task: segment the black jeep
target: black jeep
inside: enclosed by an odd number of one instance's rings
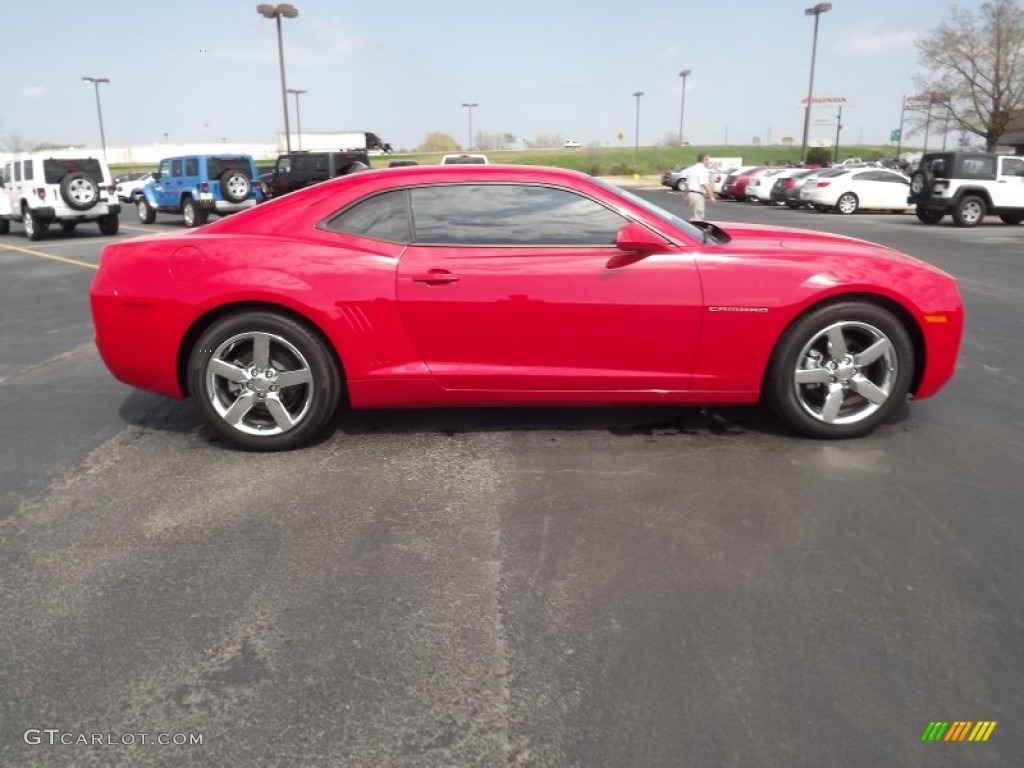
[[[370,167],[367,151],[357,150],[345,151],[297,151],[280,155],[273,170],[260,176],[260,181],[266,198],[279,196],[323,181]]]

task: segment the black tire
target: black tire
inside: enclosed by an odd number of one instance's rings
[[[144,224],[153,224],[156,218],[156,211],[149,203],[144,195],[138,198],[136,202],[136,210],[139,221]]]
[[[1010,225],[1017,225],[1024,221],[1024,213],[1013,213],[1009,214],[1000,214],[999,218],[1004,223]]]
[[[953,211],[953,220],[956,225],[962,227],[974,227],[982,221],[986,212],[986,205],[983,199],[974,195],[965,195],[958,202]]]
[[[927,224],[936,224],[940,222],[944,216],[944,212],[940,210],[926,208],[922,206],[916,206],[915,213],[920,222]]]
[[[905,400],[914,372],[914,350],[908,331],[892,313],[874,304],[850,301],[818,307],[795,321],[779,340],[769,365],[764,394],[767,403],[795,431],[814,438],[852,438],[865,435],[887,420]]]
[[[922,202],[926,201],[931,197],[933,186],[935,179],[934,173],[929,169],[924,169],[917,172],[912,176],[910,184],[910,194],[913,199],[918,202]]]
[[[119,215],[115,213],[110,213],[98,219],[98,224],[101,234],[107,236],[112,236],[117,234],[119,230]]]
[[[9,234],[10,228],[10,220],[6,218],[0,218],[0,235],[5,235]]]
[[[75,231],[78,222],[70,221],[61,222],[61,228],[64,233],[71,233]]]
[[[189,390],[207,423],[224,441],[237,448],[254,451],[274,451],[295,449],[307,444],[322,434],[332,421],[342,394],[342,378],[337,364],[326,343],[314,329],[302,322],[274,312],[251,311],[220,318],[199,336],[190,354],[187,372]]]
[[[23,222],[28,239],[32,241],[38,241],[46,238],[48,233],[49,221],[40,221],[35,214],[30,208],[24,208]]]
[[[855,193],[847,192],[840,195],[836,203],[836,210],[843,215],[849,215],[855,213],[859,207],[859,201]]]
[[[183,200],[182,211],[185,223],[187,227],[192,228],[202,226],[207,220],[208,216],[208,212],[197,204],[190,196]]]
[[[67,173],[60,181],[59,189],[61,197],[70,208],[80,211],[89,210],[99,202],[99,188],[95,181],[83,173]]]
[[[236,171],[227,171],[220,176],[221,192],[224,199],[232,203],[239,203],[249,198],[251,190],[251,182],[243,173]]]

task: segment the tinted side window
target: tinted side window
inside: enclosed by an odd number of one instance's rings
[[[1024,176],[1024,158],[1003,158],[1002,163],[1002,174],[1009,176]]]
[[[363,200],[347,208],[324,223],[322,228],[330,231],[390,242],[407,243],[411,241],[408,194],[407,190],[396,190],[377,195]]]
[[[176,177],[180,177],[182,174],[182,159],[175,159],[171,161],[171,176]]]
[[[34,160],[25,160],[24,163],[24,176],[25,180],[34,180]]]
[[[415,242],[426,244],[535,246],[553,245],[614,246],[617,231],[627,220],[594,201],[569,191],[536,185],[485,184],[468,184],[415,188],[411,190]]]
[[[14,163],[14,181],[22,181],[21,170],[21,162],[19,161]]]
[[[199,175],[199,165],[198,158],[186,158],[184,165],[184,175],[190,177],[194,177]]]
[[[980,157],[969,157],[963,159],[962,168],[962,177],[970,179],[977,179],[994,178],[995,174],[995,162],[996,158],[992,156],[984,156]]]

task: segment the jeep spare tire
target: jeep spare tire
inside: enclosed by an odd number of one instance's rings
[[[221,191],[225,200],[234,203],[239,203],[247,199],[251,190],[251,184],[248,178],[243,174],[237,171],[227,171],[220,176],[221,186]]]
[[[925,169],[915,173],[912,178],[910,184],[910,192],[913,199],[917,201],[924,201],[931,197],[932,189],[935,178],[934,174],[930,169]]]
[[[83,173],[68,173],[60,181],[60,194],[65,203],[74,210],[85,211],[95,206],[99,200],[99,188],[95,181]]]

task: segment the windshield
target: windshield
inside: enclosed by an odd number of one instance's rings
[[[674,227],[697,241],[707,243],[719,243],[710,234],[668,211],[633,193],[609,183],[599,178],[591,177],[594,182],[608,190],[626,199]]]

